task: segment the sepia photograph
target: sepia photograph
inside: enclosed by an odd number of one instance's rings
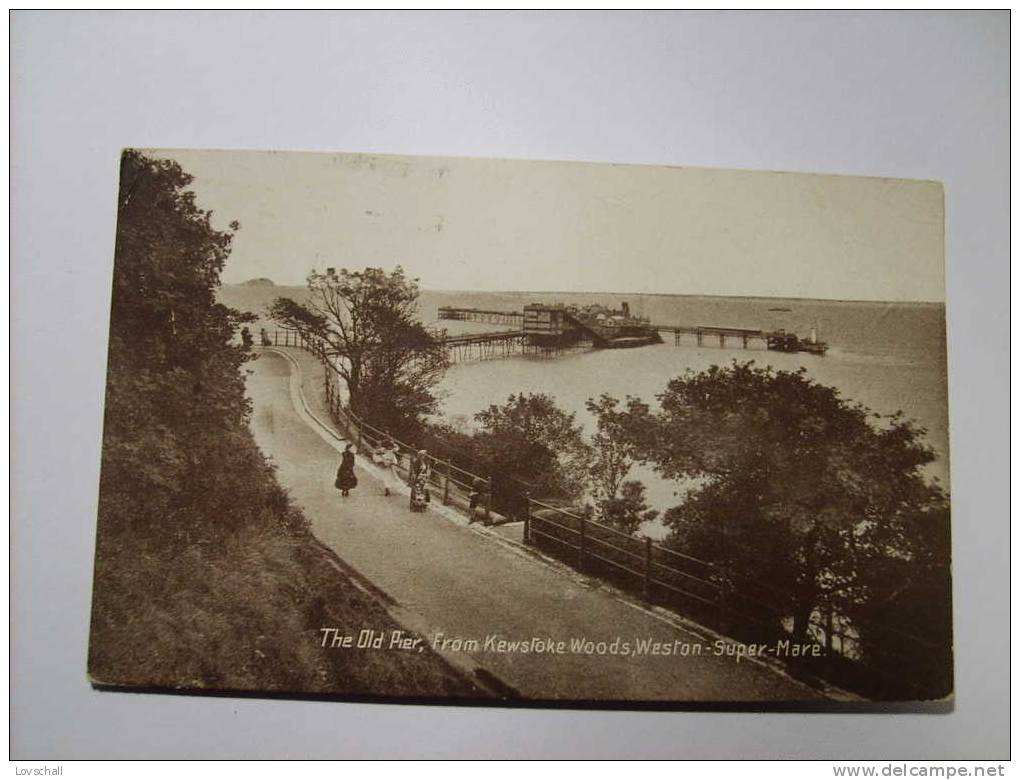
[[[88,670],[91,685],[105,691],[146,690],[525,706],[836,709],[885,702],[951,704],[954,693],[943,187],[936,181],[648,165],[369,154],[138,148],[121,154]]]

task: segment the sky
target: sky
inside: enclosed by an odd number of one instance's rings
[[[302,285],[310,269],[401,266],[426,289],[486,291],[584,291],[899,301],[944,301],[943,190],[938,182],[894,179],[619,164],[348,154],[174,150],[143,150],[150,155],[175,159],[194,177],[193,187],[201,206],[214,212],[213,225],[223,229],[235,218],[242,225],[221,279],[228,284],[264,276],[281,285]]]

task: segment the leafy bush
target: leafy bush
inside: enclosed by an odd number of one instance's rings
[[[696,482],[682,503],[666,512],[663,519],[674,531],[668,543],[684,553],[712,562],[726,572],[735,593],[754,593],[757,606],[748,600],[743,611],[780,633],[790,627],[796,640],[810,640],[813,613],[832,610],[853,622],[859,659],[883,679],[873,694],[941,697],[951,689],[951,603],[949,595],[949,499],[938,484],[927,480],[921,469],[936,456],[923,439],[924,431],[898,414],[881,416],[840,397],[838,391],[810,380],[803,369],[790,373],[736,362],[673,379],[660,397],[661,413],[634,407],[626,426],[637,456],[653,464],[665,477]],[[917,639],[908,638],[902,627],[916,625]],[[921,654],[934,663],[915,663]],[[926,615],[920,626],[916,614]]]

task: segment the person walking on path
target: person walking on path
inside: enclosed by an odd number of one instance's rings
[[[486,482],[477,476],[473,481],[471,490],[468,496],[469,500],[469,524],[480,520],[484,522],[486,517],[484,500],[486,488]]]
[[[399,462],[399,450],[393,439],[388,439],[380,449],[375,458],[377,464],[393,478],[396,482],[400,481],[399,475],[397,471],[397,466]],[[389,496],[391,492],[389,486],[384,486],[384,495]]]
[[[354,473],[354,466],[355,458],[352,444],[347,444],[342,456],[341,464],[338,469],[335,483],[335,487],[340,490],[343,497],[349,496],[349,492],[357,486],[357,479]]]
[[[426,450],[422,449],[418,451],[411,464],[410,475],[410,510],[423,513],[429,500],[428,489],[429,470]]]

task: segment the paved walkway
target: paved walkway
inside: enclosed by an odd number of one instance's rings
[[[594,700],[751,701],[805,701],[823,698],[820,693],[764,665],[713,654],[716,636],[682,628],[618,596],[597,582],[550,563],[487,530],[435,511],[415,515],[408,510],[406,493],[386,496],[376,468],[357,462],[358,486],[347,500],[332,485],[342,444],[323,432],[308,412],[326,419],[310,383],[303,394],[296,376],[298,364],[313,373],[315,360],[294,349],[291,359],[267,350],[254,364],[247,388],[254,404],[252,427],[260,447],[278,465],[278,477],[311,522],[314,534],[387,598],[394,618],[429,641],[440,632],[450,639],[476,639],[481,647],[469,653],[448,648],[442,653],[461,668],[482,669],[526,698]],[[635,649],[641,641],[660,642],[691,655],[560,654],[503,652],[485,649],[486,639],[494,634],[505,640],[591,641]],[[350,626],[352,632],[373,626]]]

